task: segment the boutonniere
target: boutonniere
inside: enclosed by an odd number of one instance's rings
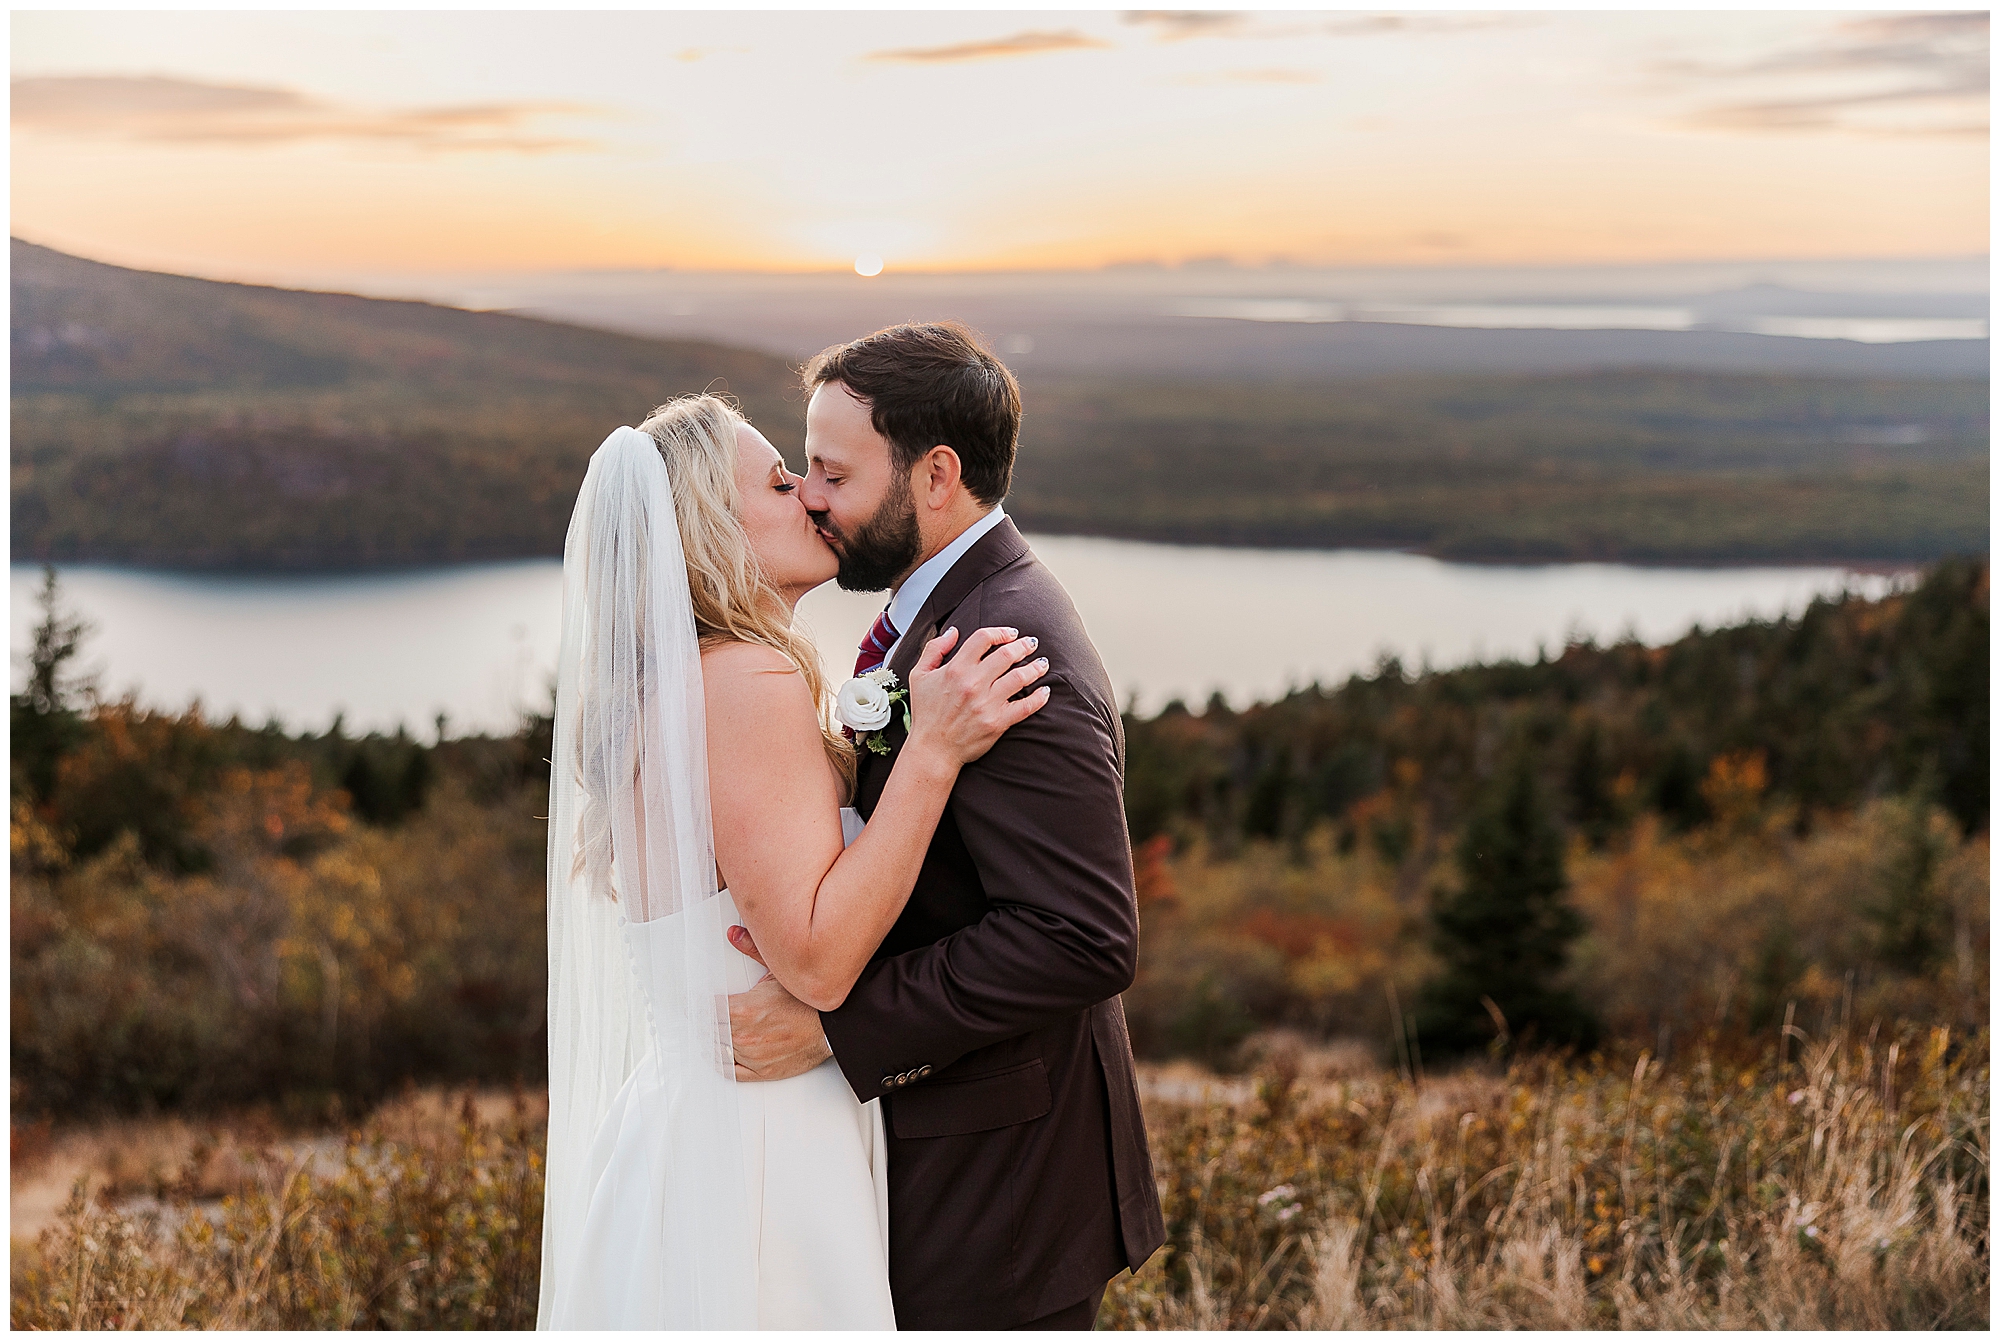
[[[910,729],[910,720],[907,689],[899,686],[897,674],[885,666],[849,680],[838,691],[835,708],[836,718],[853,732],[857,741],[872,752],[883,755],[890,753],[890,747],[880,736],[880,732],[890,722],[895,705],[902,704],[905,731]]]

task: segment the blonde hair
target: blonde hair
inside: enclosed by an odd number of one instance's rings
[[[677,398],[657,407],[638,427],[653,438],[667,466],[686,567],[696,630],[703,650],[725,642],[745,642],[769,647],[783,655],[803,678],[817,708],[826,755],[846,791],[852,788],[857,759],[851,743],[830,728],[832,698],[814,644],[790,623],[790,608],[761,569],[741,519],[742,503],[736,481],[738,427],[749,422],[735,406],[718,396],[706,393]]]

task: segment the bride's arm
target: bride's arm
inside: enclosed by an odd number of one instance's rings
[[[949,634],[930,643],[911,677],[912,728],[865,831],[843,851],[838,813],[842,800],[826,760],[815,706],[805,681],[778,652],[759,645],[730,643],[703,655],[711,800],[718,867],[768,969],[792,995],[822,1011],[838,1007],[907,901],[961,765],[982,755],[1005,729],[1039,709],[1048,697],[1045,689],[1011,700],[1047,670],[1045,660],[1014,666],[1033,650],[1033,639],[1010,641],[1015,631],[984,629],[972,635],[949,664],[940,665],[956,638]]]

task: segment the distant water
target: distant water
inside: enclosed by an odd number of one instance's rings
[[[1413,555],[1367,551],[1286,551],[1178,546],[1070,537],[1033,537],[1035,550],[1069,589],[1120,693],[1150,712],[1176,696],[1198,707],[1215,690],[1239,705],[1318,680],[1336,683],[1392,652],[1413,669],[1556,651],[1571,634],[1668,642],[1697,623],[1707,626],[1800,610],[1814,596],[1849,588],[1876,596],[1893,580],[1830,567],[1665,569],[1596,564],[1508,567],[1453,564]],[[148,704],[179,708],[198,698],[210,714],[318,730],[343,711],[350,731],[405,725],[427,738],[440,711],[452,730],[508,730],[523,709],[545,704],[559,632],[560,563],[537,559],[386,575],[290,577],[201,576],[82,566],[61,573],[69,603],[96,625],[82,658],[110,694],[134,687]],[[842,679],[884,596],[841,592],[830,584],[808,596],[800,609],[833,673]],[[13,684],[22,681],[40,569],[18,564],[10,572]]]
[[[1989,322],[1980,318],[1795,316],[1756,315],[1709,318],[1691,307],[1584,304],[1434,304],[1368,305],[1315,300],[1256,298],[1186,300],[1167,309],[1171,315],[1243,321],[1307,324],[1367,322],[1479,329],[1717,331],[1874,344],[1988,338]]]

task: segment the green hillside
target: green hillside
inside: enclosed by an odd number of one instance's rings
[[[12,255],[13,557],[192,568],[353,569],[557,554],[588,455],[607,430],[677,393],[725,387],[797,463],[803,404],[784,360],[719,344],[639,338],[505,314],[214,282],[103,266],[15,240]],[[1918,561],[1988,548],[1987,385],[1983,379],[1846,379],[1635,370],[1551,376],[1417,376],[1289,382],[1038,375],[1025,382],[1027,414],[1010,510],[1029,530],[1219,544],[1405,548],[1468,560],[1669,562]]]
[[[796,450],[801,412],[793,374],[781,359],[715,344],[637,338],[504,314],[205,281],[102,266],[15,240],[12,245],[13,556],[193,567],[319,568],[389,566],[557,553],[588,456],[611,426],[634,422],[668,396],[711,388],[730,390],[781,446]]]
[[[1984,552],[1988,542],[1988,389],[1984,380],[1853,380],[1644,370],[1545,376],[1407,376],[1366,381],[1264,383],[1043,378],[1027,388],[1028,419],[1010,512],[1041,530],[1218,544],[1411,549],[1468,560],[1617,560],[1668,563],[1829,560],[1922,562],[1953,552]]]

